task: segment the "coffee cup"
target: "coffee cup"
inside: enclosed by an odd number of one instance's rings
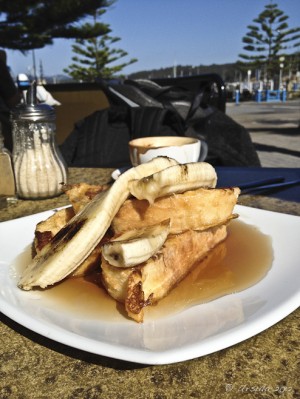
[[[177,136],[155,136],[153,137],[145,137],[134,139],[129,142],[129,149],[130,159],[133,166],[145,163],[158,156],[166,156],[174,159],[181,164],[195,162],[204,161],[207,155],[208,150],[206,142],[197,138]]]

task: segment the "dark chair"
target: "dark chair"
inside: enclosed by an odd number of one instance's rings
[[[187,89],[191,91],[196,93],[203,92],[204,96],[203,101],[205,101],[207,105],[211,105],[225,113],[226,111],[226,91],[225,84],[222,78],[217,74],[199,74],[201,75],[190,76],[186,76],[174,78],[165,78],[153,79],[153,81],[161,86],[179,86]]]

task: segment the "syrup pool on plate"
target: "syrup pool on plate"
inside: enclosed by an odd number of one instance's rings
[[[273,256],[272,243],[270,237],[260,232],[256,227],[237,220],[232,220],[228,228],[228,236],[226,240],[213,249],[205,259],[197,264],[184,280],[179,283],[168,295],[156,305],[147,307],[145,313],[145,320],[160,318],[183,310],[192,306],[210,301],[225,295],[236,293],[252,286],[265,277],[272,265]],[[119,304],[107,294],[101,283],[100,272],[85,278],[69,278],[64,281],[44,290],[40,290],[41,298],[46,301],[48,306],[74,313],[78,317],[114,321],[122,320],[126,316],[123,306]],[[17,261],[17,268],[21,271],[26,265],[30,258],[30,247]]]

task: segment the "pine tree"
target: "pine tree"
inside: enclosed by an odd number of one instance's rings
[[[114,64],[120,59],[125,57],[129,54],[123,50],[110,47],[121,39],[120,38],[111,36],[106,34],[99,37],[95,37],[88,39],[76,39],[75,43],[71,48],[76,55],[71,58],[73,62],[68,68],[64,69],[64,72],[70,75],[74,79],[78,81],[91,82],[97,81],[97,79],[106,78],[110,78],[114,76],[118,73],[125,67],[137,61],[138,60],[134,58],[120,64]],[[97,24],[97,18],[105,12],[106,11],[95,12],[93,23]],[[87,29],[92,28],[92,24],[87,23]]]
[[[300,45],[300,41],[298,41],[300,37],[300,27],[290,29],[287,22],[289,17],[275,4],[271,3],[265,6],[265,10],[259,14],[259,16],[253,20],[254,24],[247,26],[249,30],[242,40],[245,45],[243,49],[250,53],[248,54],[239,54],[239,57],[247,61],[247,67],[259,67],[264,66],[265,74],[265,80],[277,73],[280,62],[280,57],[284,56],[287,50],[294,48]]]
[[[21,52],[25,53],[29,50],[40,48],[53,44],[53,40],[57,38],[76,39],[84,39],[99,36],[110,32],[109,25],[98,22],[92,25],[80,24],[80,21],[93,13],[97,10],[104,10],[113,4],[114,0],[30,0],[23,1],[17,0],[0,0],[0,47],[8,49],[20,50]]]

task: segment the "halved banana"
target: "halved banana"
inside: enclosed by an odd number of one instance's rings
[[[41,251],[26,268],[19,281],[19,287],[25,290],[29,290],[35,286],[39,286],[43,288],[62,280],[76,269],[86,258],[100,241],[110,225],[113,218],[123,203],[129,195],[128,182],[133,179],[139,179],[150,174],[152,174],[169,166],[177,164],[175,160],[165,157],[158,157],[149,162],[130,169],[120,176],[114,183],[109,190],[100,193],[67,223]]]
[[[117,238],[107,243],[102,246],[102,254],[106,261],[113,266],[124,268],[131,267],[142,263],[146,261],[154,255],[160,250],[168,236],[170,229],[170,218],[157,224],[139,229],[135,229],[130,231],[126,231]]]
[[[164,196],[171,193],[179,193],[194,189],[201,187],[209,187],[213,188],[216,186],[217,176],[214,168],[210,164],[203,162],[198,163],[180,164],[169,167],[144,178],[129,181],[129,190],[131,194],[139,200],[144,199],[148,200],[152,204],[156,198]]]

